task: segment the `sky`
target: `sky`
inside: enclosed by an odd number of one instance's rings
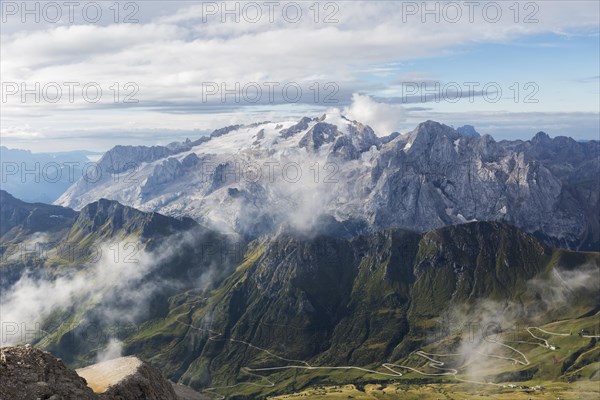
[[[39,151],[91,150],[104,151],[115,145],[154,145],[195,138],[229,124],[318,116],[335,108],[349,117],[371,125],[379,136],[412,130],[419,122],[430,119],[454,126],[473,124],[480,133],[492,135],[496,139],[528,139],[541,130],[552,136],[567,135],[579,140],[600,139],[600,1],[509,1],[487,2],[358,1],[238,2],[80,1],[69,7],[63,2],[1,2],[0,67],[2,86],[0,136],[2,146]]]

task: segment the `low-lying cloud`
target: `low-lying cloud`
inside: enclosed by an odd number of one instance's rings
[[[240,254],[235,254],[236,245],[227,246],[221,238],[218,245],[207,246],[211,239],[204,240],[205,233],[198,229],[174,235],[164,239],[158,247],[151,250],[144,249],[143,244],[128,242],[98,244],[101,256],[94,262],[86,263],[78,267],[58,267],[50,273],[42,273],[38,270],[27,269],[17,282],[7,288],[3,288],[0,304],[2,327],[2,338],[0,345],[5,346],[35,341],[47,334],[44,328],[56,331],[66,315],[77,316],[74,326],[59,329],[73,329],[79,323],[83,326],[87,321],[93,329],[100,330],[114,326],[129,326],[128,331],[151,312],[152,302],[157,296],[185,285],[201,290],[206,290],[225,275],[231,259],[240,259]],[[166,270],[181,263],[179,257],[190,256],[186,271],[181,272],[182,276],[169,276]],[[117,344],[109,342],[109,347],[103,351],[107,354],[116,354]],[[134,244],[139,250],[133,254],[123,249],[130,249]],[[91,314],[93,321],[84,320]]]
[[[527,287],[531,295],[538,298],[534,304],[521,304],[510,300],[498,301],[482,299],[472,304],[454,305],[443,314],[440,320],[440,330],[429,340],[434,341],[458,334],[459,340],[448,352],[456,355],[441,361],[448,361],[452,368],[458,368],[460,378],[468,381],[485,383],[483,374],[488,367],[493,367],[499,362],[509,362],[515,364],[530,365],[526,355],[518,351],[518,341],[526,341],[530,343],[543,345],[543,342],[529,336],[526,329],[550,322],[545,310],[558,310],[569,305],[576,297],[591,296],[596,299],[600,284],[600,271],[597,264],[585,264],[575,269],[555,268],[548,276],[540,274],[527,282]],[[523,340],[523,335],[529,338]]]

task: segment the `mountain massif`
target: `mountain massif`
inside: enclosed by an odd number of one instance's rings
[[[145,211],[154,211],[173,216],[189,216],[206,225],[228,233],[238,233],[249,239],[276,232],[284,224],[312,232],[319,231],[323,218],[332,218],[344,225],[346,236],[392,228],[400,228],[424,232],[444,226],[472,221],[500,221],[514,225],[537,236],[550,245],[583,250],[600,250],[600,226],[596,217],[600,211],[600,141],[579,142],[566,137],[551,138],[541,131],[528,141],[496,141],[489,135],[480,136],[472,127],[453,128],[431,121],[421,123],[411,132],[379,137],[367,126],[339,115],[327,114],[320,118],[309,118],[281,123],[264,122],[246,126],[237,125],[217,130],[208,137],[162,147],[117,146],[103,156],[92,173],[81,178],[57,200],[56,204],[77,209],[101,198],[108,198]]]

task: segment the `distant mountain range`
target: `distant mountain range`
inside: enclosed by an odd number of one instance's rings
[[[283,226],[291,226],[306,232],[317,232],[325,227],[330,234],[335,224],[341,238],[395,227],[421,232],[469,221],[502,221],[519,227],[552,245],[581,250],[600,250],[600,225],[597,217],[600,212],[600,141],[581,143],[566,137],[551,138],[541,131],[528,141],[496,141],[488,135],[480,136],[471,125],[456,129],[431,121],[421,123],[411,132],[378,138],[368,126],[338,115],[329,115],[279,123],[264,122],[245,126],[236,125],[214,131],[210,136],[167,146],[116,146],[102,157],[93,176],[79,179],[55,203],[77,209],[101,198],[111,199],[145,211],[154,211],[173,216],[187,216],[223,232],[238,233],[248,239],[275,233]]]
[[[61,195],[77,180],[82,176],[84,171],[100,153],[85,151],[77,151],[46,153],[33,153],[27,150],[11,149],[0,145],[1,188],[21,199],[26,201],[52,203]]]

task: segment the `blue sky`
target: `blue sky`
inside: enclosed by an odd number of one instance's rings
[[[477,43],[456,47],[451,53],[385,66],[391,70],[384,76],[364,74],[362,78],[374,84],[379,84],[387,89],[400,82],[411,82],[419,80],[410,78],[418,73],[424,78],[438,81],[443,85],[453,81],[467,90],[463,82],[498,82],[502,89],[506,89],[504,96],[508,101],[500,103],[508,110],[517,112],[529,107],[533,110],[558,111],[578,111],[597,112],[600,106],[599,61],[599,40],[597,34],[585,33],[575,36],[567,36],[550,33],[525,38],[505,43]],[[518,82],[523,96],[534,91],[522,89],[527,82],[534,82],[539,88],[539,92],[531,98],[539,100],[538,104],[510,101],[515,99],[515,89],[510,89],[514,82]],[[453,104],[440,101],[439,108],[457,109]],[[484,108],[485,101],[477,101],[476,104]],[[380,94],[376,90],[370,93],[376,95]]]
[[[308,8],[312,3],[303,3],[303,17],[292,23],[281,12],[249,24],[238,2],[240,22],[222,19],[221,9],[210,15],[205,12],[219,2],[135,2],[137,9],[122,10],[116,23],[108,7],[98,22],[85,21],[76,10],[74,21],[22,21],[18,11],[3,9],[1,62],[3,90],[0,136],[3,145],[39,151],[84,149],[102,152],[116,144],[161,144],[195,137],[225,125],[321,114],[332,107],[375,128],[378,135],[410,130],[421,120],[432,119],[452,125],[470,124],[498,139],[529,138],[542,129],[552,136],[565,135],[580,139],[599,139],[600,80],[599,1],[566,1],[536,2],[538,23],[513,22],[510,2],[500,2],[504,17],[492,23],[476,11],[472,22],[464,15],[457,22],[422,20],[423,9],[407,16],[407,2],[321,2],[318,21]],[[65,93],[56,103],[43,96],[37,103],[31,94],[22,99],[20,89],[55,84],[66,92],[65,81],[83,85],[92,83],[103,90],[98,102],[85,101],[79,90],[71,103]],[[403,85],[423,85],[434,90],[436,85],[464,90],[462,99],[452,102],[441,93],[440,101],[421,101],[421,93],[403,97]],[[258,84],[264,92],[255,104],[246,98],[221,100],[220,87],[233,88],[237,85]],[[284,97],[280,87],[291,82],[303,89],[303,96],[295,103]],[[502,90],[502,99],[493,102],[477,91],[490,82]],[[469,101],[465,82],[476,82],[475,96]],[[280,84],[270,100],[265,88],[267,82]],[[122,23],[125,13],[133,11],[138,23]],[[128,93],[137,103],[122,103]],[[119,88],[119,100],[114,99],[114,82]],[[429,6],[445,7],[443,2],[429,2]],[[538,100],[534,103],[524,101],[527,94]],[[337,102],[323,102],[327,93]],[[519,100],[515,101],[515,81],[519,89]],[[319,86],[319,99],[315,102],[315,85]],[[335,22],[323,19],[331,13]],[[217,94],[208,95],[216,86]],[[518,3],[524,9],[528,2]],[[233,1],[227,7],[237,7]]]

